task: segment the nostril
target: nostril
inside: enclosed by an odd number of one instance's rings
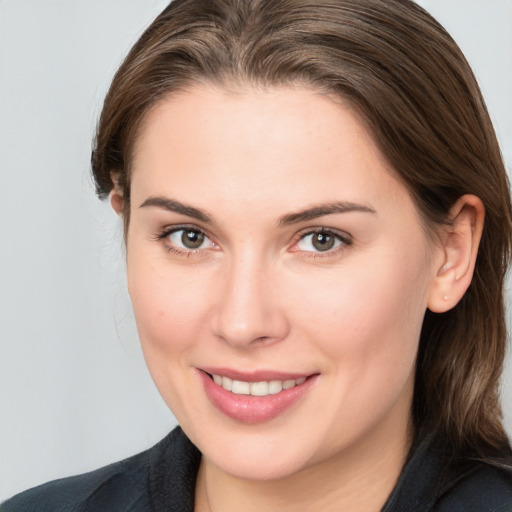
[[[253,343],[258,342],[266,342],[271,340],[271,337],[269,336],[260,336],[262,337],[258,337],[253,340]]]

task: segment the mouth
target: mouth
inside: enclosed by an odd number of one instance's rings
[[[247,395],[263,397],[264,396],[277,394],[285,390],[291,389],[304,383],[307,377],[303,377],[296,379],[278,380],[274,380],[254,382],[249,382],[240,380],[232,379],[228,377],[214,374],[208,374],[214,382],[225,390],[237,395]]]
[[[248,375],[229,370],[211,369],[213,370],[198,369],[207,396],[216,409],[232,419],[248,424],[258,423],[268,421],[282,414],[298,401],[305,397],[318,379],[319,374],[287,374],[272,372],[259,372]]]

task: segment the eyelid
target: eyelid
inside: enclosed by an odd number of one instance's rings
[[[309,257],[325,257],[332,256],[341,252],[353,244],[353,237],[345,231],[341,231],[333,228],[319,227],[310,227],[303,230],[296,235],[292,244],[291,252],[298,252],[307,253]],[[177,225],[168,225],[163,227],[159,231],[153,238],[155,241],[164,243],[169,251],[179,254],[188,256],[208,250],[215,249],[219,247],[214,238],[210,236],[206,230],[194,224],[179,224]],[[166,241],[167,238],[172,234],[184,230],[195,231],[204,235],[211,243],[209,247],[193,249],[179,247]],[[323,233],[333,236],[341,242],[337,247],[329,249],[325,251],[304,250],[296,247],[300,241],[307,237],[319,233]]]
[[[153,238],[155,241],[164,243],[167,247],[167,249],[179,254],[180,253],[184,255],[189,255],[205,251],[207,249],[212,249],[218,247],[218,245],[206,231],[197,225],[189,224],[181,224],[177,225],[168,225],[163,227]],[[166,240],[171,234],[181,231],[187,231],[185,230],[194,231],[203,234],[205,238],[209,240],[212,245],[210,247],[194,249],[178,247]]]
[[[331,228],[321,227],[314,228],[307,228],[298,233],[292,245],[292,252],[300,252],[307,253],[309,257],[326,257],[334,255],[342,251],[353,244],[353,237],[346,232]],[[309,251],[295,248],[299,242],[308,236],[312,235],[322,233],[333,236],[342,243],[336,247],[325,251]]]

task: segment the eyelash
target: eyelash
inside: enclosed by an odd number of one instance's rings
[[[335,247],[322,252],[323,251],[302,251],[299,249],[293,250],[293,252],[302,252],[306,258],[323,258],[332,257],[341,253],[353,244],[353,239],[346,233],[342,233],[335,230],[324,228],[317,228],[313,229],[309,229],[299,234],[298,240],[294,242],[293,247],[298,245],[301,241],[305,240],[308,236],[313,236],[319,234],[333,237],[339,244]]]
[[[177,225],[179,226],[166,227],[161,230],[154,238],[155,241],[163,243],[165,248],[168,252],[178,256],[186,257],[190,257],[204,250],[205,249],[181,249],[167,242],[166,239],[175,233],[182,231],[194,232],[203,235],[207,239],[211,241],[211,238],[201,229],[192,225]]]
[[[324,251],[306,251],[298,249],[292,249],[291,252],[302,252],[306,258],[320,258],[331,257],[340,253],[353,244],[352,238],[346,233],[341,233],[335,230],[323,228],[317,228],[313,229],[309,228],[308,230],[298,234],[298,237],[291,247],[295,247],[309,236],[313,236],[317,234],[322,234],[328,236],[332,236],[339,244],[335,248]],[[190,257],[204,250],[205,249],[181,249],[169,243],[166,243],[166,239],[173,234],[182,231],[194,232],[202,235],[213,244],[215,244],[204,230],[192,225],[177,225],[179,226],[165,227],[154,237],[155,241],[164,243],[165,249],[170,253],[184,257]]]

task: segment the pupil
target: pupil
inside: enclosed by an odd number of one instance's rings
[[[316,249],[320,251],[326,251],[330,249],[334,246],[335,241],[333,236],[328,234],[322,233],[316,233],[313,239],[313,244]]]
[[[199,248],[202,244],[204,240],[204,234],[196,231],[184,231],[182,235],[182,242],[184,246],[190,249],[194,249]]]

